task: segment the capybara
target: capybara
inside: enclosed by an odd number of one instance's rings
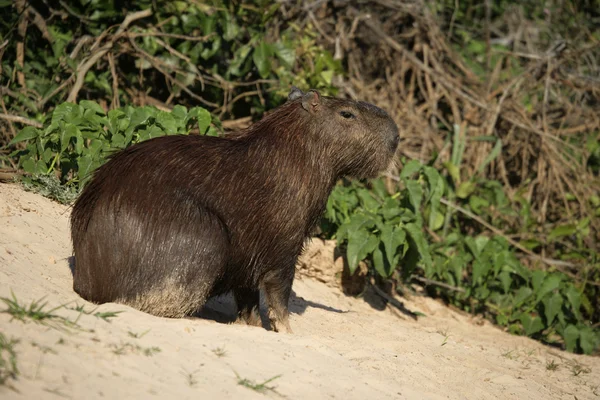
[[[198,311],[210,297],[232,291],[238,307],[238,318],[251,325],[260,325],[259,290],[264,290],[271,325],[274,330],[291,332],[288,320],[288,304],[298,255],[325,208],[328,197],[337,180],[344,176],[363,178],[374,177],[389,166],[399,142],[398,128],[386,112],[372,104],[323,96],[313,89],[305,93],[294,87],[286,103],[268,113],[259,121],[240,133],[223,137],[180,135],[160,137],[141,142],[115,154],[107,163],[98,168],[74,205],[71,218],[71,231],[75,257],[74,290],[83,298],[95,303],[119,302],[157,316],[183,317]]]

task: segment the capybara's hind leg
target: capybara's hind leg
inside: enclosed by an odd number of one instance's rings
[[[157,316],[166,317],[182,317],[192,314],[203,306],[215,283],[227,264],[230,251],[230,243],[226,228],[217,216],[189,201],[178,201],[176,207],[159,210],[145,198],[136,203],[125,203],[120,209],[121,217],[117,218],[117,211],[110,207],[106,210],[99,209],[90,221],[86,230],[77,233],[74,246],[76,261],[74,290],[86,299],[97,303],[118,302]],[[138,207],[146,208],[154,211],[144,214]]]
[[[270,271],[264,278],[263,282],[268,308],[268,316],[272,329],[277,332],[293,333],[289,323],[289,317],[288,304],[291,292],[294,275],[294,269],[292,266],[291,273],[287,267],[281,270]]]
[[[258,289],[242,288],[238,288],[233,290],[238,310],[238,320],[244,321],[247,324],[253,326],[262,326],[262,322],[260,318],[259,309],[260,293]]]

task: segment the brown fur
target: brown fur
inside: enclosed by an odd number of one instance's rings
[[[117,154],[96,171],[74,206],[71,218],[71,228],[75,259],[74,290],[84,298],[95,303],[120,302],[158,316],[183,317],[199,309],[209,297],[231,291],[236,299],[240,318],[251,324],[258,324],[259,287],[264,289],[273,329],[290,331],[287,306],[293,281],[296,261],[304,242],[319,219],[335,182],[342,176],[373,177],[389,165],[398,144],[398,128],[384,111],[370,104],[320,96],[315,90],[304,93],[294,88],[290,94],[290,100],[235,137],[169,136],[152,139],[135,145]]]

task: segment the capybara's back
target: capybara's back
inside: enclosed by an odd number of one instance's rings
[[[260,324],[258,309],[260,287],[265,290],[270,319],[274,329],[290,331],[287,306],[293,280],[296,260],[310,231],[318,221],[334,184],[341,176],[372,177],[388,166],[398,144],[397,127],[384,111],[370,104],[320,96],[316,91],[302,92],[295,88],[290,94],[289,101],[243,132],[230,138],[199,136],[167,136],[142,142],[118,153],[96,171],[74,206],[71,218],[71,228],[75,259],[74,290],[84,298],[95,303],[119,302],[158,316],[182,317],[198,310],[209,297],[232,291],[238,305],[239,317],[251,324]]]

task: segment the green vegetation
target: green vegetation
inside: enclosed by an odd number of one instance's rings
[[[363,259],[378,282],[392,281],[397,292],[423,287],[425,292],[471,313],[480,314],[511,331],[575,352],[596,353],[600,345],[600,123],[597,117],[600,35],[597,29],[600,2],[549,1],[539,5],[511,1],[489,2],[434,0],[417,7],[368,1],[361,5],[373,17],[363,21],[351,4],[334,6],[329,2],[300,6],[255,0],[250,2],[222,1],[192,2],[142,1],[126,13],[110,2],[65,1],[58,4],[19,1],[0,3],[0,113],[25,119],[0,118],[0,168],[23,171],[25,186],[64,203],[72,203],[92,172],[117,150],[153,137],[170,134],[223,134],[227,129],[243,127],[283,101],[292,83],[303,89],[315,87],[327,94],[354,95],[388,109],[403,131],[400,167],[372,182],[341,181],[329,199],[319,235],[337,240],[347,257],[351,274]],[[38,302],[29,307],[13,306],[16,318],[44,315]]]
[[[17,363],[17,357],[15,347],[19,342],[17,339],[12,338],[8,339],[4,334],[0,332],[0,385],[6,385],[9,379],[16,379],[19,374]]]
[[[216,347],[211,350],[216,356],[220,358],[225,356],[227,353],[226,349],[223,347]]]
[[[198,381],[197,377],[196,379],[196,374],[201,370],[197,370],[190,372],[183,368],[180,372],[182,376],[184,376],[185,379],[188,386],[193,387],[197,385]]]
[[[138,339],[143,337],[144,336],[151,331],[150,330],[151,329],[146,330],[146,331],[139,333],[131,331],[128,331],[128,334],[130,337]]]
[[[104,163],[111,154],[132,144],[155,137],[171,134],[188,134],[193,123],[201,134],[215,135],[215,130],[211,125],[211,117],[208,111],[197,106],[188,111],[184,106],[177,106],[170,112],[160,111],[153,107],[134,108],[130,106],[105,112],[97,103],[89,101],[81,101],[79,105],[68,103],[59,104],[53,112],[50,123],[44,130],[31,127],[23,129],[9,144],[25,141],[29,143],[24,150],[18,150],[12,155],[19,156],[20,164],[24,171],[38,178],[38,183],[45,183],[40,177],[60,175],[62,184],[68,187],[75,185],[81,189],[90,176],[90,172]],[[32,179],[26,183],[33,184]]]
[[[142,354],[149,357],[161,352],[160,348],[155,346],[149,347],[143,347],[137,344],[133,344],[128,342],[129,343],[122,343],[118,345],[116,344],[112,344],[111,347],[114,354],[119,355],[124,355],[129,353],[138,354]]]
[[[28,305],[21,304],[13,293],[11,298],[1,297],[0,300],[8,307],[0,312],[10,314],[12,318],[25,323],[29,321],[58,329],[73,328],[77,327],[77,323],[55,313],[58,310],[64,307],[64,304],[50,309],[46,309],[47,302],[43,302],[43,298],[32,302]]]
[[[246,387],[257,392],[262,393],[272,392],[278,394],[274,387],[271,386],[267,386],[267,384],[281,377],[281,375],[277,375],[270,378],[261,383],[257,383],[254,381],[245,378],[241,378],[236,371],[236,375],[239,385]]]
[[[78,306],[69,308],[71,310],[76,311],[80,313],[81,316],[83,314],[88,315],[92,315],[97,318],[104,320],[106,322],[111,322],[111,318],[117,317],[123,311],[106,311],[104,312],[96,311],[96,308],[90,311],[85,310],[85,306],[81,306],[77,305]]]

